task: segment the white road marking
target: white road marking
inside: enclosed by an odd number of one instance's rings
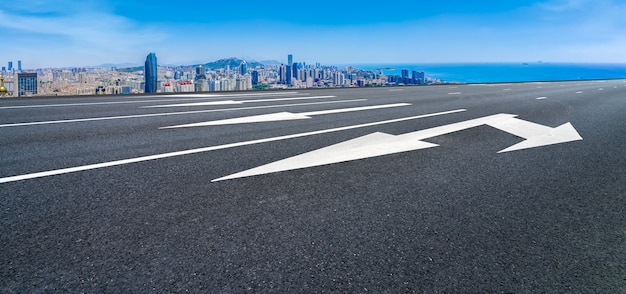
[[[605,90],[602,88],[597,89],[600,91]]]
[[[139,96],[133,96],[133,98],[140,98],[147,97],[151,98],[166,97],[192,97],[196,98],[217,97],[235,97],[258,96],[276,96],[289,95],[300,94],[299,92],[291,91],[286,92],[281,92],[259,93],[248,93],[226,94],[219,94],[215,93],[209,94],[173,94],[164,96],[164,95]],[[301,93],[304,94],[306,93]]]
[[[283,140],[341,131],[380,125],[418,119],[437,116],[467,111],[464,109],[458,109],[447,111],[427,114],[402,118],[375,122],[329,129],[289,135],[268,138],[227,144],[188,150],[160,154],[107,162],[80,166],[27,174],[0,178],[0,183],[5,183],[57,175],[108,167],[153,160],[185,155],[237,147]]]
[[[71,119],[51,121],[28,122],[20,123],[0,124],[0,127],[8,127],[27,126],[51,124],[68,123],[83,122],[96,121],[139,118],[165,116],[178,115],[195,114],[199,113],[220,112],[243,110],[262,109],[272,108],[289,107],[313,105],[332,104],[356,102],[367,101],[367,99],[356,99],[352,100],[328,101],[320,102],[300,103],[294,104],[272,105],[265,106],[245,107],[220,109],[202,110],[179,112],[159,113],[151,114],[131,115],[123,116],[101,117],[91,118]]]
[[[259,115],[227,119],[179,125],[165,127],[159,128],[162,129],[182,128],[189,127],[213,126],[220,125],[254,123],[280,121],[287,120],[311,119],[311,116],[318,115],[341,113],[358,111],[371,110],[404,106],[409,106],[412,104],[406,103],[395,103],[397,104],[392,104],[369,106],[338,109],[318,111],[299,113],[283,112]]]
[[[582,139],[570,123],[553,128],[515,118],[517,115],[507,114],[497,114],[480,118],[399,135],[394,135],[378,132],[285,159],[247,170],[227,176],[212,180],[212,182],[259,175],[349,161],[409,151],[434,147],[439,145],[420,140],[439,136],[482,125],[487,125],[526,139],[526,140],[498,152],[498,153],[574,141]]]
[[[404,91],[404,89],[391,89],[387,91],[393,92],[400,91]]]
[[[548,98],[546,97],[538,97],[535,99],[539,100],[543,100]]]
[[[504,91],[510,91],[513,89],[507,88],[505,89],[502,90]]]
[[[580,94],[584,92],[583,91],[580,91],[576,92],[576,94]]]
[[[463,93],[461,92],[452,92],[447,94],[451,95],[459,95]]]
[[[249,94],[227,95],[217,94],[213,95],[209,94],[208,95],[198,96],[192,96],[188,95],[184,96],[180,95],[179,97],[195,97],[193,98],[186,98],[150,100],[121,101],[101,102],[76,103],[56,104],[34,105],[2,106],[0,109],[11,109],[34,108],[61,107],[76,106],[108,105],[121,104],[155,103],[160,102],[188,101],[191,100],[210,99],[234,96],[238,97],[241,96],[266,96],[259,94]],[[283,93],[277,93],[271,95],[276,95],[297,94],[297,92],[287,92]],[[176,95],[168,95],[166,96],[148,96],[151,97],[168,97],[172,96],[177,97]],[[134,96],[128,98],[136,98]]]
[[[237,101],[232,100],[218,101],[202,102],[179,104],[160,105],[146,106],[141,108],[159,108],[182,107],[204,106],[221,105],[225,105],[238,104],[251,103],[268,102],[285,101],[304,100],[321,99],[336,98],[336,96],[307,96],[305,97],[292,97],[288,98],[266,99],[249,100]]]

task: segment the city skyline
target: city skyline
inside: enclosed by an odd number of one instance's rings
[[[530,62],[540,60],[554,62],[599,62],[626,63],[626,35],[626,23],[622,19],[626,12],[626,4],[615,0],[567,0],[517,1],[510,3],[452,1],[436,2],[403,1],[382,5],[377,3],[347,1],[325,5],[300,4],[296,2],[276,1],[269,5],[263,2],[241,1],[234,7],[225,2],[210,3],[191,1],[181,5],[166,1],[152,1],[150,5],[137,1],[99,0],[74,1],[66,0],[35,0],[27,2],[14,1],[0,5],[0,27],[3,31],[4,46],[0,47],[0,61],[22,61],[24,69],[53,67],[92,66],[109,63],[118,64],[141,64],[147,52],[156,52],[160,64],[195,64],[231,57],[252,60],[274,60],[287,63],[286,56],[293,53],[295,62],[321,63],[330,65],[380,63],[471,62]]]

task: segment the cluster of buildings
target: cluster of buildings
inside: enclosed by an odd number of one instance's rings
[[[286,64],[260,65],[251,66],[244,60],[236,60],[239,64],[235,66],[226,65],[222,68],[208,68],[202,65],[194,66],[158,66],[156,54],[150,53],[146,58],[143,68],[84,68],[40,69],[23,72],[20,60],[17,68],[13,68],[13,63],[9,62],[8,67],[2,67],[0,74],[4,79],[5,96],[64,95],[133,94],[144,93],[204,92],[223,91],[240,91],[260,89],[312,88],[335,87],[362,87],[441,83],[437,80],[428,78],[423,71],[402,69],[401,75],[385,75],[381,69],[373,70],[363,70],[352,67],[338,68],[334,66],[323,66],[318,63],[313,65],[302,62],[294,62],[293,55],[288,55]]]
[[[10,96],[14,95],[19,96],[30,96],[38,94],[38,89],[37,74],[30,72],[23,72],[21,59],[17,63],[17,68],[14,68],[13,61],[8,61],[8,67],[2,66],[0,73],[0,96]]]

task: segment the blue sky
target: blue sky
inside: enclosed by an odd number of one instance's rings
[[[286,62],[286,54],[293,54],[295,61],[328,64],[476,62],[531,62],[539,60],[553,62],[603,62],[626,63],[626,0],[465,1],[349,1],[245,1],[204,1],[68,0],[30,0],[26,1],[4,1],[0,6],[0,64],[21,60],[24,68],[88,66],[110,63],[127,63],[142,64],[148,52],[155,52],[160,64],[187,64],[202,63],[228,57]]]

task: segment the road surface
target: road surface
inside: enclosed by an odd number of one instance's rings
[[[170,95],[0,99],[0,292],[188,292],[220,293],[253,292],[300,293],[304,292],[549,293],[626,293],[626,80],[460,85]]]

